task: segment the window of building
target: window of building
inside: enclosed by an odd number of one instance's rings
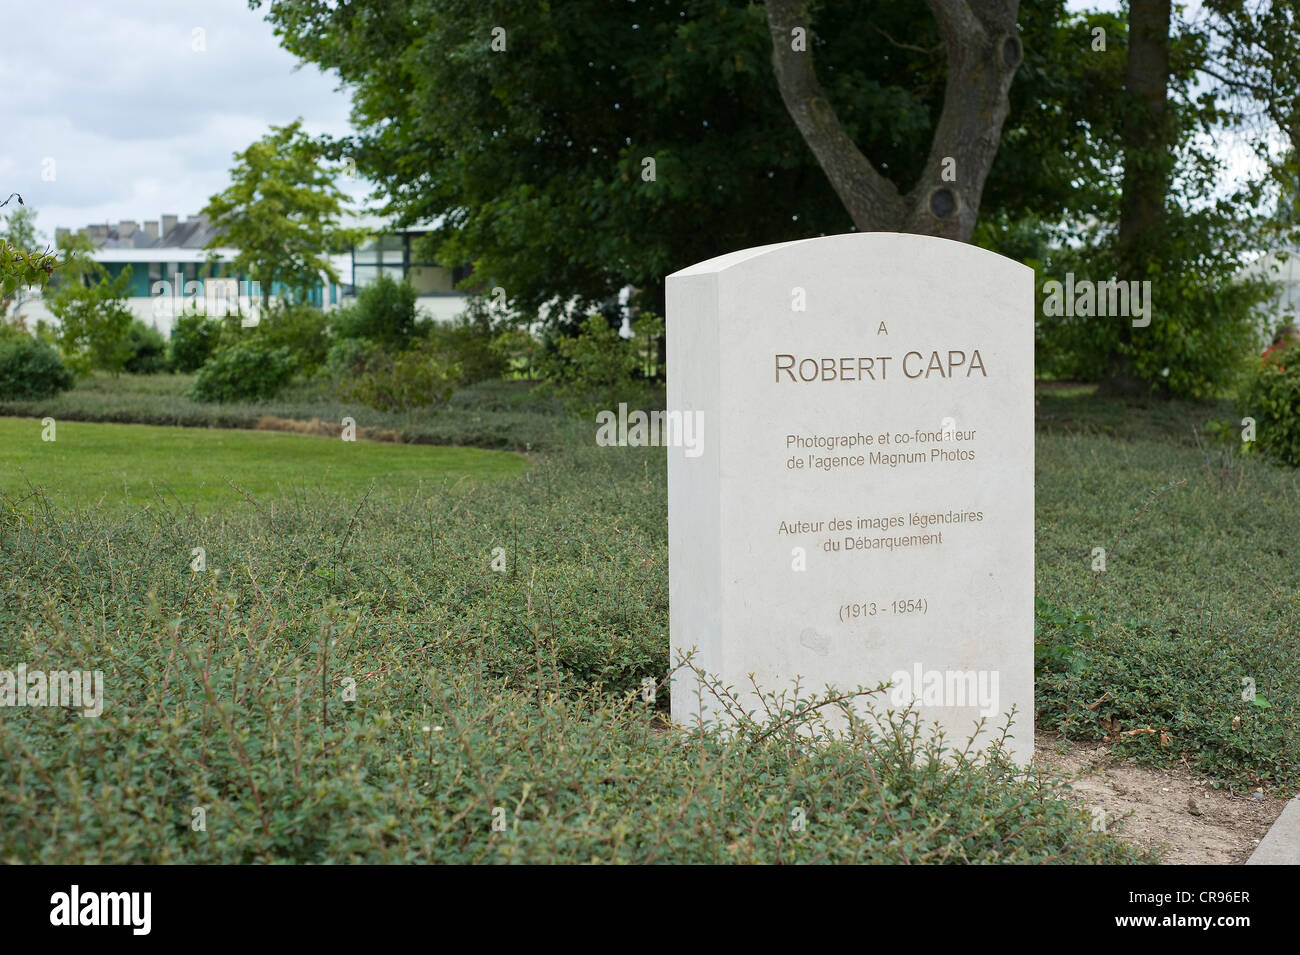
[[[353,285],[358,289],[374,282],[381,273],[399,282],[406,280],[409,257],[407,236],[401,235],[383,235],[358,245],[353,249]]]

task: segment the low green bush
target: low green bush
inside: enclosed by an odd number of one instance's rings
[[[594,314],[583,322],[576,336],[554,335],[537,363],[543,390],[565,397],[569,408],[585,416],[599,409],[611,409],[624,402],[633,408],[663,407],[663,385],[645,376],[648,368],[653,366],[657,342],[652,333],[663,325],[653,315],[638,325],[631,340],[624,340],[602,315]]]
[[[556,335],[550,341],[552,349],[540,362],[542,377],[561,393],[572,394],[591,392],[605,392],[629,385],[637,366],[637,354],[601,314],[593,314],[582,323],[576,336]]]
[[[254,341],[220,348],[200,369],[190,394],[196,400],[206,402],[223,402],[272,399],[289,383],[298,367],[289,348],[268,348]]]
[[[538,364],[544,352],[544,344],[529,329],[521,327],[506,327],[497,334],[493,347],[502,358],[505,365],[504,377],[519,379],[535,379],[538,375]]]
[[[132,355],[126,360],[123,370],[135,374],[158,374],[168,370],[167,341],[157,329],[136,320],[131,325],[128,331],[127,342]]]
[[[246,329],[240,328],[240,340],[254,339],[262,348],[288,348],[297,371],[305,375],[312,375],[325,364],[330,343],[328,317],[320,308],[307,304],[280,304],[264,311],[257,325]]]
[[[74,384],[74,376],[64,365],[57,351],[47,344],[27,335],[18,334],[0,336],[0,398],[21,400],[46,398],[68,389]]]
[[[569,442],[568,432],[587,426],[569,415],[560,399],[539,394],[530,383],[519,381],[486,381],[456,390],[448,404],[384,413],[340,396],[338,386],[321,375],[307,382],[293,382],[271,401],[242,401],[217,404],[195,401],[191,396],[195,375],[116,376],[97,373],[77,380],[72,390],[42,399],[0,399],[0,415],[68,420],[221,428],[259,428],[266,418],[339,422],[348,415],[368,427],[394,432],[406,443],[458,445],[525,451],[555,448]]]
[[[370,340],[361,338],[346,338],[333,341],[326,354],[325,367],[329,377],[336,386],[342,386],[349,380],[365,372],[368,359],[378,346]]]
[[[355,302],[332,313],[330,317],[330,326],[335,337],[342,339],[358,338],[371,340],[391,348],[404,348],[415,332],[417,316],[416,305],[417,292],[408,284],[399,282],[386,275],[381,275],[375,282],[361,289]]]
[[[508,357],[498,345],[498,334],[486,318],[462,315],[449,322],[424,322],[419,327],[424,336],[448,362],[459,367],[459,384],[466,385],[503,377],[509,369]]]
[[[12,340],[18,340],[33,337],[26,327],[26,321],[20,316],[13,316],[6,318],[3,313],[4,302],[0,302],[0,342]]]
[[[427,340],[394,354],[380,345],[372,345],[350,358],[363,364],[360,373],[344,380],[339,388],[343,396],[379,410],[392,412],[442,405],[449,399],[461,377],[460,368],[445,356],[435,341]]]
[[[176,372],[195,373],[208,359],[218,346],[222,331],[221,323],[201,312],[187,310],[177,318],[171,333],[171,363]]]
[[[1293,343],[1275,350],[1259,362],[1243,386],[1241,404],[1242,413],[1256,420],[1256,438],[1260,452],[1277,462],[1293,467],[1300,467],[1300,343]]]

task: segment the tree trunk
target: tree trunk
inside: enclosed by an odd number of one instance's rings
[[[1171,0],[1130,0],[1128,50],[1125,79],[1125,114],[1122,130],[1125,166],[1118,238],[1118,260],[1123,280],[1140,281],[1148,276],[1152,242],[1158,236],[1164,216],[1164,205],[1173,164],[1167,97],[1170,57]],[[1122,352],[1113,355],[1099,390],[1102,394],[1124,395],[1143,390],[1132,370],[1128,356]],[[1122,347],[1131,343],[1134,330],[1126,320],[1119,331]]]
[[[1135,279],[1146,270],[1142,247],[1160,225],[1172,163],[1167,116],[1167,91],[1170,61],[1171,0],[1130,0],[1129,41],[1125,81],[1127,102],[1123,133],[1125,160],[1119,243]]]
[[[913,189],[905,194],[871,164],[844,130],[817,77],[811,53],[811,26],[806,0],[764,0],[773,43],[773,67],[784,104],[859,231],[903,231],[969,241],[977,220],[983,187],[996,154],[1009,105],[1008,92],[1023,53],[1016,26],[1018,0],[925,0],[939,25],[947,52],[948,66],[944,103],[922,174]],[[794,33],[802,28],[802,45]]]

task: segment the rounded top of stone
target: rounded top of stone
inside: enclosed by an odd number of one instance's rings
[[[961,248],[971,255],[1032,271],[1028,266],[974,245],[949,239],[912,233],[880,232],[874,231],[845,233],[753,247],[708,259],[670,274],[668,278],[697,276],[721,273],[737,266],[793,247],[816,243],[839,247],[846,246],[862,254],[871,254],[871,246],[901,248],[911,245],[917,258],[924,258],[931,255],[952,257]]]

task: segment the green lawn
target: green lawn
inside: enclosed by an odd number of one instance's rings
[[[374,482],[378,489],[407,490],[423,485],[439,486],[465,478],[488,479],[520,475],[529,465],[523,456],[510,452],[453,447],[362,442],[278,432],[166,427],[57,421],[54,441],[43,441],[40,420],[0,417],[0,491],[11,497],[27,492],[29,485],[43,486],[50,502],[59,507],[125,508],[163,499],[172,507],[176,501],[208,510],[246,499],[232,484],[258,500],[306,489],[355,495]]]

